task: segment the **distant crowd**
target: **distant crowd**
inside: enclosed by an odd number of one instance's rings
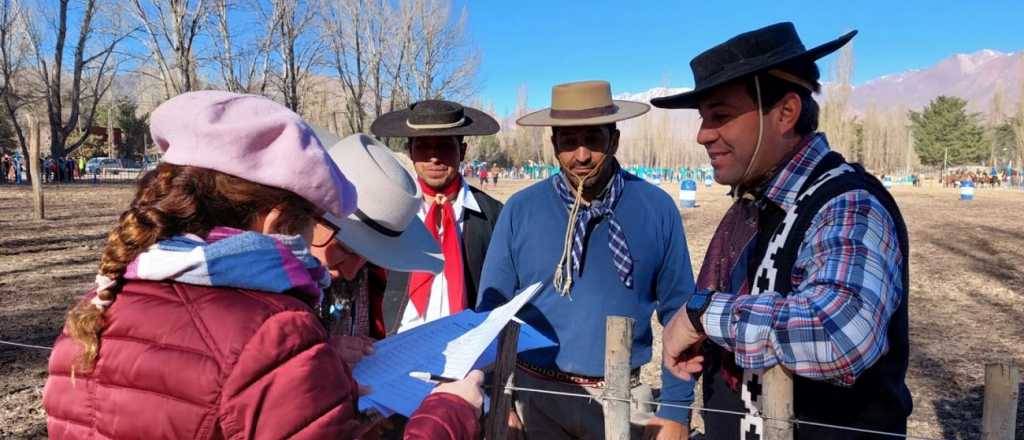
[[[61,157],[54,158],[53,157],[41,159],[40,167],[45,183],[71,183],[85,176],[85,170],[86,162],[84,158],[77,159]],[[28,181],[28,166],[27,161],[23,160],[20,155],[12,156],[5,154],[0,161],[0,183],[9,183],[20,184]]]
[[[559,172],[559,166],[548,164],[532,164],[502,167],[496,164],[489,164],[485,162],[464,163],[461,173],[466,178],[477,178],[477,182],[483,187],[489,184],[495,186],[500,179],[508,179],[519,180],[523,179],[538,180],[545,179]],[[623,165],[623,169],[637,176],[648,180],[677,182],[686,179],[701,181],[713,178],[713,168],[709,167],[650,167],[638,165]]]

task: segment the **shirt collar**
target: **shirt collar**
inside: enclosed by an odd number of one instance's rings
[[[464,209],[469,209],[479,213],[483,213],[469,186],[463,178],[462,183],[455,199],[451,201],[452,206],[455,216],[457,222],[462,220]],[[419,215],[422,220],[429,211],[432,202],[424,199],[421,204]]]
[[[773,202],[783,209],[788,210],[794,206],[800,190],[813,170],[830,150],[827,139],[823,133],[815,133],[802,141],[800,146],[795,154],[768,183],[763,193],[767,199]]]
[[[463,207],[479,213],[482,212],[469,186],[463,178],[462,183],[458,198],[452,203],[457,203]]]

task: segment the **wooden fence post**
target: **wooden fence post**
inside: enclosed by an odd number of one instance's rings
[[[33,197],[34,219],[41,220],[45,218],[44,207],[44,203],[42,191],[42,181],[43,177],[40,165],[40,152],[41,136],[39,123],[30,114],[29,119],[31,139],[29,143],[29,169],[30,173]]]
[[[1007,362],[987,364],[985,370],[984,398],[982,424],[982,440],[1010,440],[1014,438],[1016,425],[1016,416],[1019,398],[1020,371],[1018,366],[1011,361]]]
[[[762,408],[766,417],[764,421],[765,440],[793,440],[794,436],[793,425],[789,422],[794,417],[793,394],[793,383],[792,372],[787,370],[783,365],[779,364],[764,371],[764,399]]]
[[[630,382],[630,359],[633,337],[634,319],[618,316],[610,316],[606,318],[605,363],[604,377],[606,384],[604,395],[607,399],[603,400],[605,435],[605,439],[616,440],[628,440],[630,436],[630,412],[631,404],[629,400],[631,395]]]
[[[508,423],[512,392],[506,388],[513,380],[517,356],[518,337],[520,330],[520,323],[511,320],[500,333],[498,345],[498,354],[495,365],[490,390],[491,411],[485,425],[485,438],[489,440],[506,440],[509,436]]]

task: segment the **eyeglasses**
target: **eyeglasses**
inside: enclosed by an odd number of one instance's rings
[[[316,217],[317,224],[314,230],[313,236],[310,244],[315,247],[324,247],[330,245],[336,237],[339,231],[339,227],[336,226],[322,217]]]

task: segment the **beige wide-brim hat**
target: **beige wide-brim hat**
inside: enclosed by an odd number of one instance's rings
[[[560,84],[552,87],[552,107],[525,115],[517,120],[519,126],[578,126],[601,125],[629,119],[643,115],[650,110],[650,106],[644,103],[622,100],[613,100],[610,85],[607,81],[595,80]]]
[[[399,157],[379,141],[368,135],[359,133],[340,139],[320,129],[314,128],[325,144],[331,145],[326,151],[355,187],[358,195],[356,212],[343,218],[324,214],[324,218],[339,228],[336,239],[351,250],[377,265],[387,269],[403,272],[423,272],[440,273],[444,266],[444,259],[437,242],[418,217],[423,195],[415,177]]]

